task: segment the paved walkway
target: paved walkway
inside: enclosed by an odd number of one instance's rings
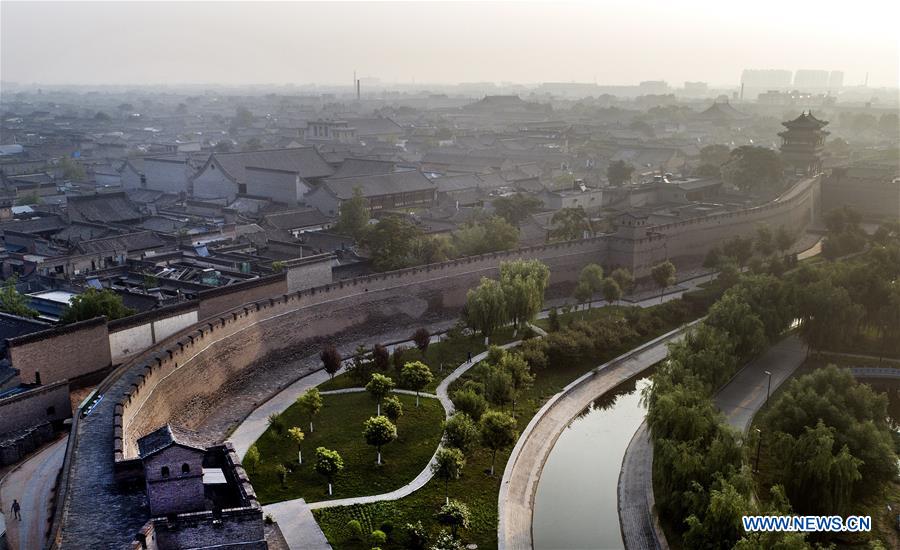
[[[574,381],[548,401],[531,420],[513,450],[505,467],[498,500],[499,525],[498,530],[498,545],[500,549],[530,550],[532,546],[532,531],[533,501],[543,466],[560,434],[583,409],[599,396],[667,357],[667,344],[678,339],[683,335],[683,328],[666,334],[600,366]]]
[[[652,471],[653,449],[645,421],[639,428],[626,451],[619,481],[619,507],[620,523],[626,548],[633,549],[644,549],[649,548],[664,549],[669,548],[657,519],[652,489]],[[725,414],[728,424],[743,432],[747,431],[754,415],[764,406],[769,388],[769,377],[765,372],[771,372],[771,392],[775,391],[806,359],[805,347],[797,336],[792,335],[771,346],[766,352],[749,363],[730,380],[716,395],[715,404]]]
[[[391,492],[373,495],[308,503],[302,498],[285,501],[264,506],[264,512],[274,516],[290,548],[295,549],[309,549],[330,548],[321,530],[311,514],[313,509],[361,504],[400,499],[423,487],[434,476],[431,467],[442,444],[439,444],[425,468],[409,483]],[[420,393],[420,396],[438,398],[445,411],[445,416],[449,417],[454,409],[448,391],[450,384],[488,355],[487,350],[473,357],[471,361],[464,362],[439,384],[435,395]],[[269,412],[262,418],[267,418],[272,412],[280,413],[292,404],[299,393],[328,379],[327,374],[318,381],[314,380],[288,399],[280,397],[305,380],[325,373],[316,373],[299,381],[268,402],[283,404],[283,409],[267,408]],[[363,388],[347,388],[322,393],[328,394],[353,393],[366,390]],[[507,349],[519,345],[520,340],[500,347]],[[396,392],[415,395],[415,391],[395,390]],[[242,433],[241,437],[249,437],[250,427]],[[244,428],[243,423],[235,433]],[[263,432],[267,424],[262,424]],[[255,439],[246,446],[252,445]]]
[[[47,530],[50,510],[49,505],[59,469],[61,468],[65,454],[67,438],[62,437],[23,462],[5,476],[0,484],[0,509],[8,513],[14,499],[20,501],[22,521],[14,520],[11,514],[6,515],[7,536],[10,550],[29,550],[43,547]]]

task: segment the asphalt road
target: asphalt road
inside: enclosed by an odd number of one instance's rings
[[[725,415],[727,423],[743,433],[747,431],[754,416],[766,403],[767,394],[776,390],[806,359],[805,347],[797,336],[792,335],[771,346],[765,353],[750,362],[729,381],[715,396],[715,404]],[[626,452],[619,481],[619,513],[625,547],[630,549],[669,548],[656,519],[652,490],[652,471],[653,449],[645,421],[633,439]],[[765,371],[771,372],[771,387],[769,387],[769,376]]]
[[[7,520],[7,536],[10,549],[32,550],[43,547],[49,519],[49,505],[58,473],[63,463],[67,438],[63,437],[50,444],[21,464],[4,478],[0,487],[0,503]],[[20,501],[22,521],[13,520],[10,508],[14,499]]]

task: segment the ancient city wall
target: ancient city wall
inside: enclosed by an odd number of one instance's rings
[[[867,217],[900,219],[900,182],[886,182],[858,179],[849,179],[845,180],[827,179],[822,184],[822,200],[823,212],[846,206],[853,207]]]
[[[214,392],[230,378],[270,352],[290,347],[357,327],[372,328],[397,322],[399,318],[421,320],[453,317],[464,303],[466,292],[484,276],[496,276],[500,261],[518,258],[539,258],[551,267],[551,293],[567,293],[582,266],[589,261],[601,261],[605,253],[605,240],[591,239],[490,255],[355,279],[252,303],[202,323],[196,328],[139,357],[132,367],[140,372],[137,381],[121,402],[120,414],[115,415],[122,441],[117,446],[116,459],[120,460],[135,457],[137,439],[174,417],[189,403],[205,393]],[[193,416],[180,423],[192,428],[201,423],[203,419]]]
[[[783,225],[797,236],[819,213],[819,199],[820,187],[818,178],[811,178],[799,182],[777,200],[761,206],[673,223],[648,227],[653,235],[639,239],[626,239],[610,236],[610,263],[628,266],[638,277],[647,276],[653,265],[667,258],[671,259],[681,268],[697,266],[701,263],[710,249],[735,236],[754,236],[758,226],[767,225],[774,230]]]

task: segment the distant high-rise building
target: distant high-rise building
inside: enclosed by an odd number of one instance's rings
[[[834,90],[840,90],[843,86],[844,75],[843,71],[831,71],[828,84],[829,89]]]
[[[660,81],[643,81],[639,83],[639,90],[641,94],[665,94],[669,92],[669,88],[667,82],[659,80]]]
[[[741,79],[741,84],[747,89],[755,89],[768,90],[786,88],[791,86],[792,76],[792,72],[787,70],[761,69],[744,69]]]
[[[802,91],[824,89],[828,88],[829,80],[829,72],[824,70],[801,70],[796,70],[793,83],[794,87]]]
[[[708,90],[708,84],[705,82],[687,82],[687,80],[684,84],[684,94],[688,96],[703,96],[707,94]]]

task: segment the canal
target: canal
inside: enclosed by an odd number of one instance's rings
[[[597,399],[576,418],[559,437],[542,471],[535,497],[533,521],[533,545],[536,550],[601,550],[624,548],[619,523],[617,496],[617,485],[624,453],[633,435],[643,420],[646,411],[640,402],[640,391],[650,384],[650,370],[618,386]]]

